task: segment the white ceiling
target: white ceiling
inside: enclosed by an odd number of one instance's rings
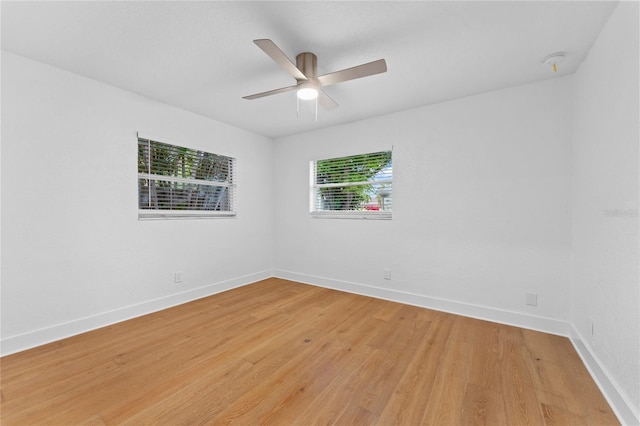
[[[289,2],[187,2],[183,1],[25,2],[2,2],[2,48],[178,107],[270,137],[283,136],[516,85],[573,73],[587,53],[616,4],[612,2],[543,1],[459,2],[401,1]],[[324,88],[340,107],[329,112],[320,109],[315,123],[313,110],[303,106],[297,119],[295,91],[250,101],[240,97],[296,83],[251,41],[260,38],[270,38],[294,61],[296,54],[309,50],[318,56],[318,74],[324,74],[382,58],[386,59],[389,72]],[[556,74],[540,62],[543,57],[558,50],[569,53]]]

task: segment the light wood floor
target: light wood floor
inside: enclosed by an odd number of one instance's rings
[[[566,338],[276,279],[271,279],[3,358],[1,366],[2,425],[62,424],[111,425],[279,424],[402,425],[606,425],[619,423]]]

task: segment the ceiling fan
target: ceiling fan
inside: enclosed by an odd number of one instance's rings
[[[297,55],[295,64],[280,50],[274,42],[269,39],[258,39],[253,42],[298,82],[294,85],[242,97],[244,99],[251,100],[295,90],[299,99],[316,99],[327,111],[335,108],[339,105],[320,88],[346,81],[386,72],[387,68],[385,60],[382,59],[320,76],[317,75],[317,58],[315,54],[308,52],[301,53]]]

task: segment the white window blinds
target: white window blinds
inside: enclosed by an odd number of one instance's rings
[[[392,182],[393,178],[392,151],[383,151],[314,161],[310,162],[311,192],[310,210],[313,216],[320,217],[345,218],[364,218],[391,219],[392,205]]]
[[[234,158],[146,139],[138,138],[138,195],[139,218],[173,218],[198,217],[235,216],[235,185],[234,181],[235,165]]]

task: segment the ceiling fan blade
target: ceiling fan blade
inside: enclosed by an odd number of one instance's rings
[[[307,78],[285,54],[269,39],[258,39],[253,42],[286,71],[286,72],[297,80],[307,80]]]
[[[296,85],[292,85],[294,86],[290,86],[272,90],[247,96],[244,96],[243,99],[251,100],[268,96],[286,92],[294,90],[299,86]]]
[[[320,88],[318,91],[318,102],[323,108],[327,110],[331,110],[339,106],[338,105],[338,104],[322,90]]]
[[[316,78],[322,86],[327,86],[346,81],[386,72],[387,68],[384,58],[379,60],[331,73]]]

